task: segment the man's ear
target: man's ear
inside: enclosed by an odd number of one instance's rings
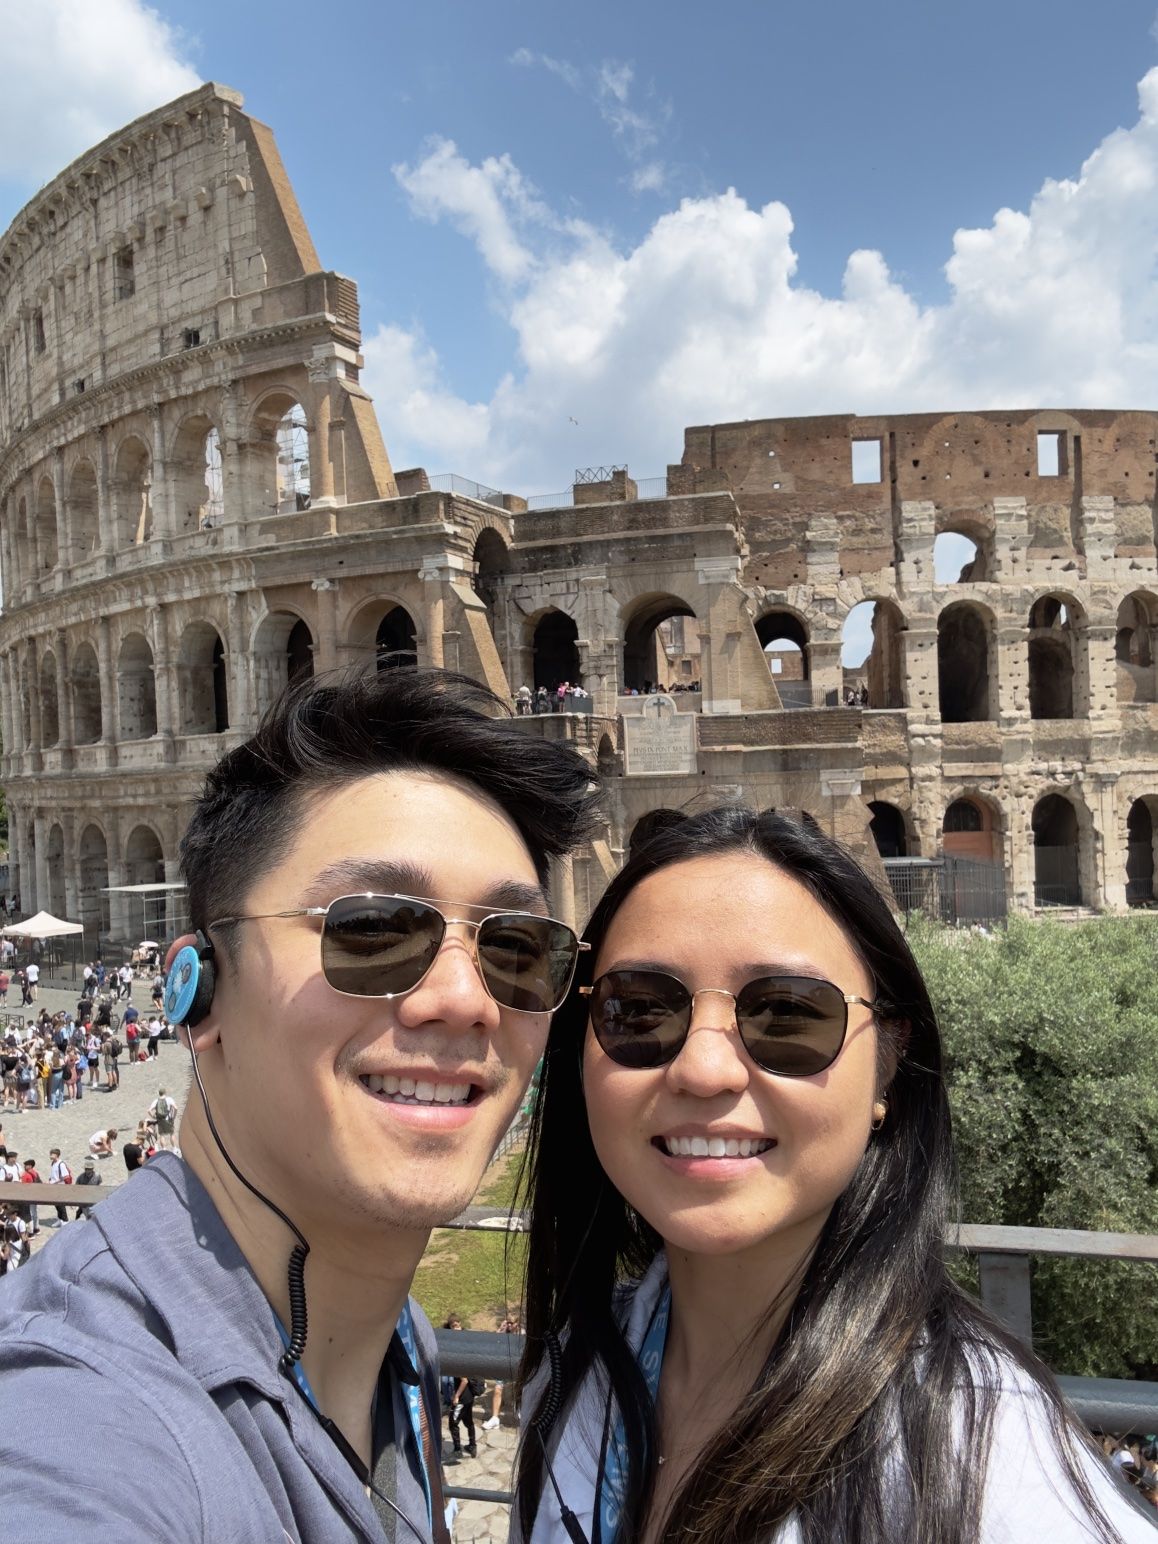
[[[166,953],[164,964],[164,971],[167,975],[178,952],[184,947],[197,947],[197,938],[195,934],[187,932],[176,938],[169,947]]]

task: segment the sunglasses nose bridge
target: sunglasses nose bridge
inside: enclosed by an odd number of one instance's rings
[[[731,1005],[726,1028],[737,1028],[736,1007],[736,998],[734,994],[724,989],[712,988],[704,988],[692,993],[691,1000],[688,1009],[689,1021],[688,1034],[694,1033],[698,1029],[718,1028],[722,1026],[710,1022],[697,1024],[697,1000],[703,997],[725,997]]]

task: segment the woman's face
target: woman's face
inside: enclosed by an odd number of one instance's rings
[[[836,1198],[845,1190],[867,1146],[876,1090],[877,1036],[870,1008],[850,1003],[847,1034],[839,1057],[825,1072],[799,1079],[765,1073],[750,1059],[740,1039],[730,998],[712,993],[695,999],[689,1035],[673,1062],[651,1070],[620,1067],[605,1054],[588,1027],[583,1056],[585,1098],[593,1141],[604,1169],[621,1194],[673,1247],[693,1253],[728,1254],[766,1244],[797,1256],[811,1248]],[[640,883],[617,911],[597,957],[595,973],[631,968],[659,969],[677,977],[693,992],[718,987],[737,995],[747,982],[762,975],[791,974],[824,978],[850,994],[872,998],[873,982],[841,928],[799,882],[766,860],[750,852],[731,852],[670,865]],[[671,1155],[669,1144],[683,1136],[755,1142],[752,1155],[719,1158]]]

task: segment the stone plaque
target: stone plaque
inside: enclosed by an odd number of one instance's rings
[[[654,694],[643,701],[641,714],[624,718],[625,754],[625,770],[627,775],[680,774],[694,772],[696,768],[696,714],[690,713],[680,714],[673,699],[665,694]]]

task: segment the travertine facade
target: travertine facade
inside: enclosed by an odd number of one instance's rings
[[[467,669],[505,696],[521,685],[582,681],[594,711],[523,718],[526,732],[573,740],[610,779],[607,832],[556,877],[556,910],[581,919],[643,816],[726,797],[806,813],[868,856],[950,852],[1005,865],[1011,904],[1121,905],[1153,899],[1153,811],[1158,814],[1156,415],[1038,412],[773,420],[690,429],[662,497],[642,498],[624,468],[577,480],[571,507],[528,510],[524,500],[416,471],[394,475],[360,373],[356,285],[321,268],[268,129],[246,116],[235,93],[210,85],[140,120],[84,156],[35,197],[0,241],[0,691],[13,882],[22,899],[124,936],[135,920],[104,887],[173,877],[186,803],[213,759],[242,738],[290,676],[393,653]],[[657,680],[685,687],[672,700],[695,724],[680,771],[638,773],[627,755],[643,700],[628,693]],[[842,631],[854,606],[875,601],[872,655],[858,673],[841,670]],[[955,584],[934,579],[933,541],[949,530],[973,539],[978,557]],[[845,705],[860,684],[868,704]]]

